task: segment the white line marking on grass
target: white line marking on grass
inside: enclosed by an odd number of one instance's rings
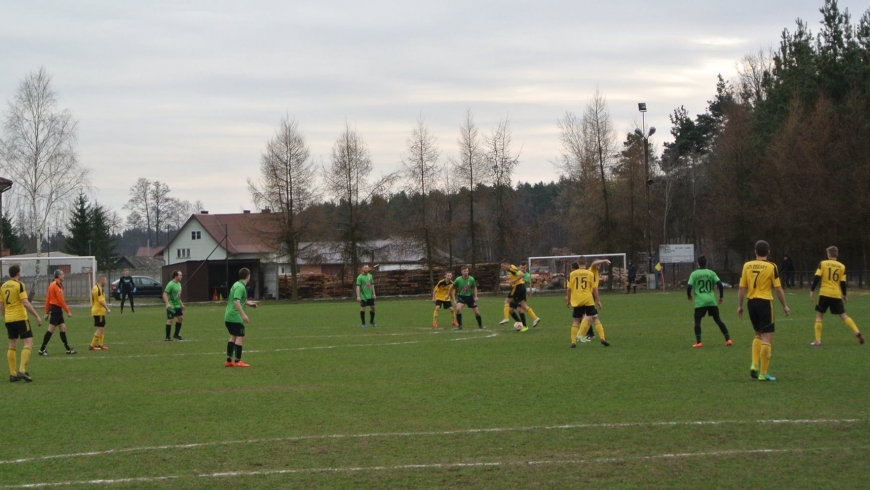
[[[185,478],[217,478],[295,474],[332,473],[371,472],[464,468],[543,466],[639,462],[668,459],[695,458],[767,454],[779,454],[860,450],[867,449],[868,445],[859,447],[762,449],[709,451],[692,453],[669,453],[643,456],[609,457],[582,459],[522,461],[505,461],[438,463],[426,463],[384,466],[359,466],[239,471],[204,473],[187,476],[166,476],[72,481],[36,483],[4,486],[0,488],[13,489],[82,485],[110,485],[128,483],[143,483]]]
[[[311,440],[385,438],[459,435],[489,433],[543,431],[575,429],[686,426],[705,426],[759,424],[789,424],[793,425],[812,424],[847,424],[864,422],[860,419],[769,419],[765,420],[676,421],[575,424],[550,426],[504,427],[469,429],[462,429],[443,431],[399,432],[348,434],[307,435],[243,440],[220,441],[197,443],[135,447],[32,457],[8,460],[0,460],[0,465],[9,464],[19,464],[28,462],[94,456],[173,449],[186,449],[227,445],[258,444],[272,442],[287,442]]]

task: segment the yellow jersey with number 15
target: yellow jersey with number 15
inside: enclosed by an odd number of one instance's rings
[[[3,295],[0,299],[4,302],[5,316],[5,322],[9,323],[14,322],[27,320],[27,312],[21,301],[28,298],[24,284],[16,280],[12,279],[4,283],[0,289],[0,295]]]
[[[762,299],[773,300],[772,288],[781,287],[778,270],[776,265],[766,260],[753,260],[744,264],[739,286],[747,290],[747,299]]]
[[[569,277],[568,286],[570,293],[570,302],[573,307],[588,306],[594,306],[593,290],[596,286],[595,281],[595,274],[591,271],[587,269],[577,269],[572,271]]]

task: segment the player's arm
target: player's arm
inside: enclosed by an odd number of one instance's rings
[[[475,302],[479,301],[478,300],[478,289],[476,284],[473,289],[474,299]]]
[[[776,295],[783,307],[784,312],[787,317],[790,313],[790,310],[786,303],[786,300],[784,292],[781,286],[777,286],[774,288]]]
[[[169,302],[168,295],[166,291],[164,291],[162,296],[167,310],[171,308],[171,306]]]
[[[843,303],[848,303],[847,292],[847,283],[845,279],[840,282],[840,286],[843,298]]]
[[[570,306],[570,281],[568,281],[566,285],[566,291],[565,302],[566,306]]]
[[[603,305],[601,304],[599,292],[597,287],[594,287],[592,290],[593,297],[595,301],[598,306],[598,309],[603,309]]]
[[[356,296],[357,302],[361,301],[360,291],[360,287],[358,282],[356,286],[355,285]]]
[[[103,297],[103,298],[99,300],[99,304],[104,308],[105,308],[107,312],[109,312],[111,311],[105,299],[105,297]]]
[[[693,284],[689,283],[687,285],[686,291],[687,289],[687,296],[689,301],[691,301],[693,300],[692,293],[693,288]]]
[[[237,298],[235,298],[233,302],[234,307],[239,313],[244,323],[249,323],[249,318],[244,311],[243,306],[242,308],[241,301]]]
[[[376,297],[376,293],[375,286],[374,282],[372,281],[371,287],[372,293],[372,299],[377,299]]]
[[[598,259],[600,260],[593,261],[591,265],[590,264],[590,268],[595,267],[597,267],[603,264],[611,264],[611,261],[607,259]]]
[[[65,300],[65,296],[63,295],[63,291],[61,290],[58,295],[61,308],[66,312],[69,317],[73,316]]]
[[[724,300],[724,284],[720,279],[716,284],[718,288],[720,293],[718,303],[722,304]]]
[[[743,303],[745,298],[746,292],[746,287],[741,285],[738,291],[738,303],[737,314],[739,318],[742,318],[743,312],[744,311],[743,307]]]
[[[809,296],[811,301],[814,295],[814,290],[819,286],[821,279],[820,270],[817,270],[816,276],[815,274],[809,293]]]

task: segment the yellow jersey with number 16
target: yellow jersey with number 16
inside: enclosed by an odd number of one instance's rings
[[[827,297],[841,299],[842,295],[841,282],[846,282],[846,269],[844,265],[836,260],[824,260],[819,265],[815,275],[820,277],[820,288],[819,295]]]
[[[762,299],[773,300],[772,288],[781,287],[781,284],[776,265],[766,260],[753,260],[744,264],[739,286],[747,290],[747,299]]]

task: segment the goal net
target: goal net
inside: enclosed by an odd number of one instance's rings
[[[531,287],[533,291],[564,291],[566,280],[572,269],[570,265],[581,257],[585,257],[588,264],[600,259],[607,259],[611,261],[610,265],[604,264],[599,267],[600,275],[599,291],[624,290],[627,280],[627,262],[625,253],[606,253],[604,254],[570,255],[554,256],[529,257],[528,262],[531,279]]]
[[[51,255],[44,254],[39,257],[35,254],[1,257],[0,262],[1,275],[3,283],[9,279],[9,268],[14,265],[19,266],[21,271],[21,280],[27,289],[31,302],[40,310],[41,304],[34,300],[44,298],[47,293],[49,283],[53,280],[55,271],[60,269],[64,274],[64,295],[66,299],[76,301],[90,301],[90,292],[98,275],[96,258],[92,256],[74,256],[52,251]]]

